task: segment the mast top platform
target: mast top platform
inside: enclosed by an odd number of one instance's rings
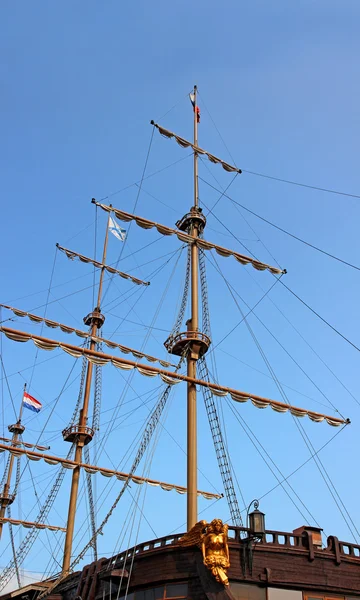
[[[100,308],[99,307],[95,307],[94,311],[90,313],[84,317],[83,321],[86,326],[92,326],[94,323],[98,329],[101,329],[105,321],[105,316],[100,312]]]
[[[185,214],[180,220],[176,222],[176,227],[182,231],[189,232],[191,226],[195,224],[198,228],[198,232],[201,233],[204,229],[206,225],[206,219],[205,215],[203,215],[201,207],[192,207],[189,213]]]
[[[87,426],[81,425],[72,425],[62,431],[64,441],[72,443],[76,442],[80,444],[81,446],[85,446],[92,441],[95,433],[93,428]]]
[[[14,501],[16,496],[14,495],[16,494],[10,494],[5,491],[4,492],[0,494],[0,505],[2,508],[10,506]]]
[[[25,430],[25,426],[22,425],[20,421],[19,421],[15,424],[9,425],[8,428],[9,432],[13,433],[14,434],[22,434]]]
[[[210,337],[200,331],[188,330],[185,332],[181,332],[175,335],[171,335],[164,343],[166,350],[171,354],[179,356],[182,356],[187,346],[191,349],[191,354],[196,360],[202,357],[207,351],[211,343]]]

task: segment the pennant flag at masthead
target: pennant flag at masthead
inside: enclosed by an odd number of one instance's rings
[[[190,92],[189,97],[193,107],[193,109],[197,116],[197,122],[200,123],[200,108],[195,103],[195,94]]]

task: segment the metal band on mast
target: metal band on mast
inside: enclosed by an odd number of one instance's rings
[[[89,403],[92,379],[93,368],[93,364],[88,363],[85,386],[83,405],[80,413],[78,426],[72,426],[63,432],[64,440],[76,443],[75,460],[76,463],[81,463],[83,447],[90,442],[93,436],[93,430],[87,426]],[[70,569],[72,548],[78,492],[79,483],[81,468],[78,466],[73,470],[70,494],[68,514],[62,571],[63,575],[67,574]],[[105,321],[105,317],[101,313],[101,299],[107,250],[110,218],[110,212],[107,221],[106,233],[104,242],[102,264],[98,291],[97,304],[93,312],[86,316],[84,319],[85,324],[91,326],[90,350],[94,352],[97,342],[93,339]]]

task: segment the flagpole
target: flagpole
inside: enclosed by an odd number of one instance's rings
[[[100,312],[100,308],[101,300],[104,275],[105,270],[104,266],[106,262],[106,258],[108,242],[109,226],[110,225],[111,211],[109,211],[108,215],[106,231],[103,250],[102,265],[103,265],[101,269],[99,285],[98,293],[97,306]],[[109,207],[112,208],[112,206],[110,203]]]
[[[197,87],[198,86],[194,85],[194,146],[198,147],[198,116],[197,95]],[[198,209],[198,155],[196,151],[194,151],[194,206]]]
[[[93,369],[93,365],[89,362],[87,368],[83,404],[79,418],[78,426],[71,426],[63,432],[64,441],[76,442],[75,462],[81,464],[83,447],[89,443],[92,439],[94,432],[91,428],[87,426],[90,395]],[[62,575],[68,574],[70,569],[75,520],[80,474],[81,471],[80,466],[73,469],[69,503],[62,571]],[[107,251],[109,226],[111,213],[109,211],[103,248],[102,265],[98,289],[97,304],[92,313],[86,316],[84,320],[84,323],[91,326],[90,337],[90,350],[94,351],[96,344],[94,338],[106,319],[101,313],[101,300]]]
[[[18,421],[20,424],[21,422],[23,410],[23,403],[24,395],[26,392],[27,387],[27,383],[25,381],[23,392],[23,396],[21,401],[19,414]]]
[[[10,494],[10,488],[12,476],[14,461],[15,457],[11,454],[8,468],[8,472],[5,484],[2,493],[0,491],[0,540],[2,536],[3,526],[3,519],[5,516],[6,508],[12,504],[15,498],[15,494]],[[23,432],[25,428],[21,423],[21,419],[22,415],[24,394],[26,390],[26,383],[25,383],[19,411],[19,416],[16,424],[9,426],[9,431],[12,432],[12,445],[16,445],[19,437]]]

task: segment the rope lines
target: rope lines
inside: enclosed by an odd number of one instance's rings
[[[9,523],[9,527],[10,541],[13,555],[13,559],[15,570],[17,580],[18,588],[22,587],[21,586],[21,581],[16,551],[14,540],[13,532],[13,528],[11,523]],[[11,508],[9,505],[7,508],[7,515],[10,520],[11,518]]]
[[[36,523],[42,522],[46,522],[47,517],[54,503],[64,478],[66,470],[62,467],[59,472],[52,487],[35,520]],[[37,537],[40,531],[39,529],[33,528],[28,533],[20,544],[17,554],[17,562],[20,566],[25,559]],[[39,443],[40,439],[65,389],[77,362],[76,358],[67,377],[44,425],[35,443]],[[12,577],[16,566],[14,560],[11,560],[0,576],[0,589],[1,591]],[[19,479],[20,481],[26,469],[29,468],[29,461],[26,462]],[[66,457],[70,459],[73,451],[73,444]],[[31,479],[32,475],[30,471]]]
[[[44,314],[41,316],[46,317],[51,290],[54,273],[55,269],[57,254],[57,249],[56,247],[54,255],[54,259],[51,272],[49,285],[48,287],[46,300],[45,305]],[[35,356],[33,368],[30,377],[29,386],[28,384],[28,389],[30,392],[32,382],[37,361],[39,350],[38,348],[37,348]],[[44,324],[42,321],[40,332],[40,335],[42,335]]]
[[[3,359],[3,355],[1,352],[0,358],[2,369],[3,374],[5,379],[8,391],[13,409],[15,417],[16,420],[17,418],[17,413],[14,402],[7,376]]]
[[[338,335],[345,341],[355,349],[360,352],[360,348],[348,338],[343,334],[323,317],[297,294],[292,290],[282,281],[280,283],[297,299],[309,310]]]
[[[286,289],[315,315],[338,335],[343,339],[350,345],[355,349],[360,352],[360,348],[355,344],[348,338],[332,325],[323,317],[316,311],[298,295],[292,290],[282,281],[280,282]],[[231,232],[229,228],[224,225],[216,215],[213,216],[218,220],[221,225],[223,225],[226,229],[242,246],[246,248],[249,253],[256,258],[254,254],[248,249],[244,245],[236,235]]]
[[[237,526],[242,527],[243,525],[241,514],[232,478],[230,463],[223,438],[222,432],[216,406],[213,395],[208,388],[202,388],[203,396],[209,423],[210,430],[212,435],[215,451],[222,480],[224,486],[225,494],[228,503],[232,521]],[[204,356],[198,362],[200,375],[202,380],[210,381],[208,369]]]
[[[330,372],[331,372],[334,377],[351,396],[359,405],[360,403],[358,400],[332,370],[307,341],[300,332],[291,322],[285,315],[270,296],[267,297],[270,301],[277,309],[280,313],[303,340],[310,348],[313,352]],[[238,207],[243,208],[261,219],[264,219],[258,215],[244,206],[227,196],[234,204],[235,208],[238,208],[239,213],[257,237],[259,237],[256,231],[253,228],[244,217]],[[249,271],[246,271],[248,274],[260,289],[264,290],[257,280],[252,275]],[[280,266],[276,259],[265,245],[260,238],[259,240],[268,252],[274,261]],[[342,262],[345,262],[340,259],[336,259]],[[348,263],[350,266],[354,266]],[[207,167],[205,162],[205,166]]]
[[[285,179],[265,174],[259,172],[251,171],[246,169],[242,169],[243,173],[246,173],[260,177],[265,178],[292,185],[314,190],[333,194],[343,196],[360,199],[360,195],[345,192],[328,188],[325,188]]]
[[[292,185],[314,190],[348,197],[356,198],[360,199],[360,195],[345,192],[328,188],[321,187],[307,184],[274,176],[269,175],[258,172],[245,169],[242,168],[242,172],[252,175]],[[232,156],[231,153],[226,144],[208,109],[206,107],[203,99],[201,96],[202,103],[212,122],[215,128],[225,147],[233,161],[234,165],[236,166],[235,160]]]
[[[269,300],[278,311],[292,328],[312,351],[315,355],[326,368],[333,376],[343,388],[355,401],[359,405],[360,405],[359,401],[343,382],[340,379],[336,374],[323,359],[313,347],[305,338],[302,334],[278,306],[270,296],[267,296]],[[253,280],[263,291],[262,287],[254,277]],[[248,271],[248,273],[252,278],[252,276]]]
[[[134,205],[133,212],[135,212],[139,199],[142,185],[145,175],[150,154],[153,141],[154,133],[154,127],[151,134],[150,141],[146,157],[140,182],[137,193]],[[122,246],[119,255],[115,268],[117,268],[118,264],[120,261],[129,236],[132,225],[131,221],[128,227],[127,233],[122,243]],[[103,300],[104,301],[115,275],[112,275],[108,283],[107,289],[104,291]]]
[[[337,507],[345,522],[351,534],[357,540],[354,530],[360,538],[360,535],[355,524],[341,498],[331,478],[325,468],[320,458],[314,454],[313,459],[316,466]],[[245,323],[266,365],[269,370],[280,393],[286,403],[290,404],[286,394],[262,348],[246,318]],[[311,455],[315,452],[312,443],[303,426],[303,425],[294,419],[294,422]],[[236,301],[236,305],[237,305],[243,316],[243,312]],[[330,402],[323,392],[320,393]],[[270,330],[263,324],[270,333]],[[334,407],[335,410],[340,414],[338,410]],[[271,335],[278,341],[272,333]],[[230,284],[226,283],[228,287]],[[233,294],[231,293],[232,297],[234,298]],[[292,356],[288,353],[287,353],[290,357]],[[349,522],[351,523],[352,527],[350,526]]]
[[[35,521],[36,523],[45,522],[51,508],[55,500],[65,475],[66,469],[61,467],[54,483]],[[36,528],[31,528],[23,540],[17,552],[17,559],[18,565],[22,563],[26,557],[39,533],[41,531]],[[15,566],[15,562],[13,558],[9,563],[0,576],[0,590],[2,590],[9,581],[12,578]],[[73,447],[72,445],[66,457],[70,458],[73,452]]]
[[[242,317],[241,321],[234,327],[230,333],[241,323],[244,321],[251,335],[255,341],[254,335],[247,320],[247,316],[251,313],[253,313],[255,317],[276,342],[296,365],[333,408],[335,412],[341,415],[341,413],[337,408],[304,370],[267,326],[254,311],[254,308],[245,316],[235,297],[235,295],[239,297],[242,302],[249,308],[251,308],[224,276],[221,271],[215,257],[213,257],[215,264],[210,260],[210,262],[216,269],[223,279]],[[217,345],[221,344],[229,334],[227,334]],[[275,283],[280,280],[278,278]]]
[[[234,199],[227,194],[226,195],[226,190],[222,192],[214,186],[205,180],[203,178],[199,177],[205,184],[222,194],[221,197],[225,197],[229,199],[234,205],[239,207],[271,226],[292,238],[331,258],[352,268],[360,271],[360,267],[355,265],[328,252],[303,239],[288,231],[255,212]],[[213,208],[208,212],[211,212],[217,203],[217,201]]]
[[[132,187],[137,185],[146,180],[170,168],[192,156],[193,156],[193,151],[187,155],[152,173],[148,175],[141,180],[132,183],[100,199],[100,202],[102,202]]]
[[[276,479],[290,500],[307,524],[310,524],[309,520],[294,499],[289,492],[284,486],[282,482],[286,480],[285,476],[273,460],[259,439],[246,423],[239,413],[239,411],[230,402],[225,399],[228,406],[245,433],[265,463],[268,468]],[[320,527],[319,523],[311,512],[307,507],[290,483],[286,481],[287,484],[294,495],[308,514],[314,523],[315,522],[319,528]],[[280,474],[280,478],[276,472],[276,471]]]
[[[215,451],[228,505],[233,523],[237,526],[243,526],[240,510],[236,494],[233,480],[229,453],[226,442],[223,437],[222,430],[214,397],[209,388],[202,388],[202,392]],[[208,293],[205,254],[201,249],[199,255],[199,266],[202,312],[202,331],[211,338],[210,311],[209,312]],[[210,382],[209,373],[205,356],[202,356],[198,362],[201,379]]]
[[[86,472],[86,482],[88,498],[90,517],[92,546],[94,554],[94,562],[98,559],[97,547],[96,524],[96,519],[94,507],[93,488],[92,478],[90,473]],[[84,458],[86,463],[90,465],[90,457],[88,445],[84,447]]]
[[[157,310],[154,317],[153,321],[155,320],[158,314],[161,307],[161,304],[164,298],[167,291],[172,277],[175,271],[180,255],[179,256],[177,261],[167,284],[165,290],[163,294],[163,299],[161,300]],[[122,494],[118,497],[117,502],[119,501]],[[115,508],[114,504],[112,510],[116,509]],[[106,525],[105,524],[103,521],[102,526]],[[111,422],[113,426],[113,418]],[[99,527],[97,531],[98,533],[99,531]],[[147,335],[148,338],[149,334],[149,332]],[[124,398],[124,394],[123,392],[123,396]],[[86,551],[88,548],[84,551],[86,552]],[[81,559],[80,557],[79,561]]]

